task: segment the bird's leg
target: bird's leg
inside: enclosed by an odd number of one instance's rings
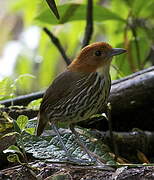
[[[76,137],[76,141],[78,144],[86,153],[92,161],[92,162],[96,162],[96,159],[92,156],[90,152],[87,148],[83,143],[80,138],[74,127],[76,126],[73,124],[72,124],[68,127],[70,127],[70,129],[75,136]]]
[[[66,155],[68,158],[68,160],[72,162],[72,163],[79,164],[88,164],[88,162],[86,161],[75,159],[73,158],[67,149],[64,143],[58,130],[58,129],[54,123],[52,123],[52,127],[55,132],[57,135],[60,142],[62,146],[64,151],[65,151]]]
[[[71,156],[66,147],[64,143],[58,130],[58,129],[54,123],[53,122],[52,127],[53,129],[57,135],[60,142],[63,148],[63,149],[65,152],[68,158],[71,158]]]

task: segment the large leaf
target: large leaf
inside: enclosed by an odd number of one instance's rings
[[[154,1],[152,0],[150,1],[148,1],[148,2],[144,8],[143,7],[142,11],[140,11],[139,15],[143,17],[148,19],[149,21],[153,20],[154,14]]]
[[[137,16],[139,16],[141,12],[147,10],[145,9],[149,7],[149,5],[152,5],[153,1],[154,0],[150,0],[146,1],[146,2],[145,4],[145,0],[134,0],[133,6],[132,9],[133,13]],[[151,7],[152,12],[154,7]]]
[[[40,136],[42,137],[33,136],[26,134],[24,140],[24,146],[27,153],[31,153],[35,158],[40,159],[45,159],[46,161],[65,162],[66,160],[66,156],[65,152],[62,148],[61,144],[57,136],[51,131],[47,131],[46,134],[49,134],[46,136]],[[111,156],[110,156],[108,147],[100,141],[96,139],[93,138],[93,141],[85,135],[80,135],[80,138],[91,152],[95,153],[104,162],[108,164],[114,164],[116,163]],[[74,135],[69,131],[65,129],[60,129],[61,135],[61,136],[66,147],[69,151],[72,156],[76,159],[83,159],[90,160],[89,158],[78,145],[76,142]],[[89,136],[90,136],[92,140],[92,135],[87,135]],[[83,130],[80,129],[80,130],[83,134]],[[18,141],[19,146],[20,145],[20,141]]]
[[[52,15],[50,11],[47,9],[42,12],[37,16],[37,20],[38,20],[44,23],[55,24],[63,24],[70,21],[81,20],[85,20],[86,14],[86,5],[82,4],[68,3],[70,4],[66,4],[58,6],[58,7],[60,14],[60,20],[55,19],[54,15]],[[115,13],[104,7],[95,5],[94,8],[94,19],[95,21],[112,20],[116,20],[125,21],[125,20]]]

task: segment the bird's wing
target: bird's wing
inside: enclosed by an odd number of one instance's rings
[[[76,82],[81,79],[82,79],[83,74],[81,74],[73,72],[66,71],[62,73],[53,81],[53,82],[49,87],[46,92],[44,96],[41,104],[40,109],[38,116],[38,122],[37,131],[37,135],[43,134],[42,133],[48,121],[47,113],[46,113],[49,106],[51,107],[49,108],[56,106],[57,102],[59,104],[60,101],[73,91],[76,85]]]
[[[75,73],[67,71],[61,73],[53,82],[46,91],[46,92],[43,98],[40,108],[40,112],[43,111],[45,111],[48,105],[49,106],[50,104],[50,107],[54,106],[63,98],[64,98],[73,91],[76,86],[76,82],[80,79],[82,75]]]

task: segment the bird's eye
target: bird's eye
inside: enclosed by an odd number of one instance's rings
[[[99,50],[98,49],[95,53],[96,56],[101,56],[102,52]]]

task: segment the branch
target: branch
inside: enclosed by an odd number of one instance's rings
[[[26,105],[32,101],[37,99],[42,98],[45,91],[39,91],[41,92],[37,92],[25,95],[19,96],[14,98],[1,101],[0,100],[0,104],[5,105],[7,107],[13,105],[24,105],[22,106]]]
[[[91,38],[93,31],[93,0],[87,0],[88,4],[87,5],[87,11],[86,22],[87,22],[85,30],[84,38],[82,48],[89,44],[89,42]]]
[[[53,35],[45,26],[43,29],[45,32],[49,37],[54,44],[57,48],[64,59],[64,60],[68,66],[71,62],[69,58],[68,58],[65,52],[65,51],[62,46],[58,38]]]
[[[120,83],[124,81],[126,81],[130,79],[132,79],[136,77],[150,72],[154,72],[154,66],[152,66],[148,68],[134,73],[130,75],[120,79],[112,81],[112,85]]]

